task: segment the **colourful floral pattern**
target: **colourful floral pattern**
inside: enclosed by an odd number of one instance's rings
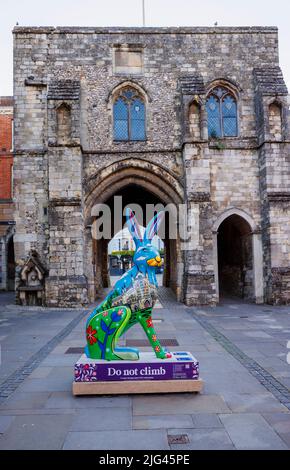
[[[146,318],[146,323],[148,327],[148,328],[152,328],[153,326],[152,317],[150,316],[147,320]]]
[[[86,331],[87,335],[87,339],[90,345],[92,345],[96,343],[97,341],[97,336],[96,338],[97,331],[90,326],[89,326]]]
[[[97,366],[93,364],[76,364],[75,367],[75,382],[93,382],[97,381]]]

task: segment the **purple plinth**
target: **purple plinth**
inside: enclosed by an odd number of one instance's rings
[[[107,361],[90,359],[84,354],[75,365],[75,382],[122,381],[145,380],[195,380],[199,378],[199,362],[188,352],[171,352],[172,358],[164,360],[156,358],[153,353],[140,353],[140,359],[137,361]]]

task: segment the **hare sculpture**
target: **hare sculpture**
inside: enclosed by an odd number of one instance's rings
[[[171,354],[163,349],[155,332],[152,319],[152,310],[157,299],[157,289],[156,268],[161,266],[162,262],[159,251],[152,244],[152,239],[156,235],[165,212],[159,212],[149,223],[142,238],[139,225],[131,209],[126,210],[126,222],[136,246],[136,250],[133,257],[133,267],[120,278],[102,303],[96,307],[87,320],[86,329],[87,346],[85,350],[87,357],[94,359],[113,360],[139,360],[139,349],[116,346],[120,337],[130,328],[138,322],[144,330],[157,358],[165,359],[170,358]]]

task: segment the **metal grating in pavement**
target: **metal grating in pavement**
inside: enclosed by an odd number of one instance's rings
[[[168,441],[169,445],[178,444],[185,444],[189,443],[189,439],[187,434],[180,434],[178,435],[168,435]]]

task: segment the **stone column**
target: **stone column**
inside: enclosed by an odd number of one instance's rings
[[[187,305],[215,305],[217,300],[216,295],[216,289],[214,272],[213,237],[211,228],[212,220],[212,206],[210,196],[210,164],[208,159],[206,158],[203,145],[185,144],[183,156],[185,167],[186,190],[188,217],[191,228],[192,241],[193,249],[187,249],[184,254],[185,266],[184,300]]]
[[[87,281],[84,271],[84,228],[82,194],[82,155],[80,147],[75,146],[69,147],[50,147],[48,152],[49,162],[49,229],[50,233],[49,242],[49,274],[46,284],[46,304],[50,306],[67,306],[82,305],[87,303]]]
[[[262,237],[260,232],[253,232],[252,237],[253,264],[254,282],[254,290],[255,302],[258,304],[262,304],[264,301],[264,297],[263,274],[263,254],[262,241]]]

